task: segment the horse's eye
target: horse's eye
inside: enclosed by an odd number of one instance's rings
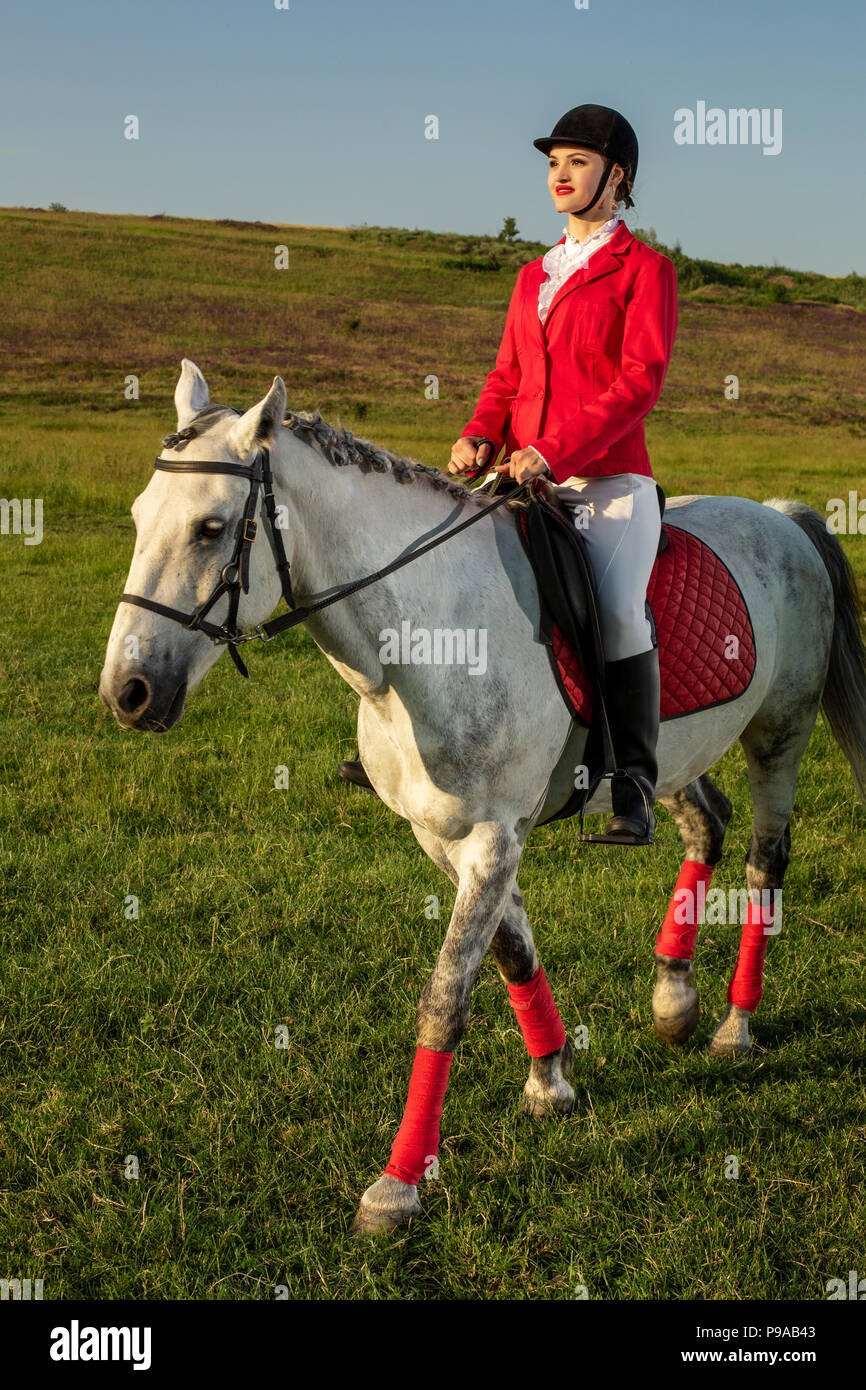
[[[202,522],[199,531],[200,535],[204,538],[216,538],[224,531],[225,527],[224,522],[216,518],[211,518]]]

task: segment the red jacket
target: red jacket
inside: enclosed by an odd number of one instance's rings
[[[508,453],[533,445],[545,457],[558,483],[573,475],[592,476],[630,472],[653,476],[645,443],[643,421],[659,397],[671,355],[678,319],[676,272],[672,261],[635,238],[623,221],[610,239],[558,289],[543,325],[538,315],[539,289],[545,277],[541,258],[523,266],[517,277],[494,370],[489,374],[475,413],[461,435],[484,435]]]

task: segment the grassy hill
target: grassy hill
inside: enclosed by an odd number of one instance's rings
[[[680,296],[699,298],[703,301],[751,305],[804,302],[836,304],[861,309],[866,308],[866,278],[853,272],[843,278],[793,270],[780,266],[744,266],[738,263],[718,263],[689,256],[683,252],[679,242],[672,248],[658,238],[654,228],[631,227],[633,234],[672,259],[676,267]],[[424,244],[448,253],[446,264],[450,268],[495,272],[506,265],[515,269],[545,253],[548,244],[516,238],[505,240],[489,237],[468,238],[454,234],[442,234],[399,228],[385,228],[362,226],[347,229],[353,240],[362,239],[378,244],[419,247]],[[259,224],[233,224],[241,227]]]
[[[138,476],[161,433],[173,423],[171,400],[182,355],[193,357],[205,371],[217,399],[241,406],[261,397],[274,374],[284,375],[292,408],[311,408],[380,443],[440,466],[474,406],[496,353],[517,269],[546,249],[540,244],[375,227],[341,229],[28,209],[0,209],[0,471],[13,488],[34,448],[50,471],[51,445],[60,429],[81,466],[55,481],[82,506],[128,506],[130,468]],[[863,278],[835,279],[764,267],[716,266],[661,246],[677,263],[681,296],[679,329],[668,379],[648,427],[655,471],[667,490],[741,491],[762,496],[827,468],[831,477],[813,501],[839,493],[835,478],[860,465],[866,408],[862,367],[866,337]],[[740,380],[740,400],[725,401],[722,384],[731,373]],[[123,383],[131,373],[140,379],[140,399],[126,400]],[[289,269],[274,269],[274,247],[288,246]],[[424,387],[432,375],[438,380],[438,399],[427,399]]]
[[[455,899],[453,888],[385,805],[338,782],[336,762],[355,753],[357,699],[301,627],[250,655],[251,680],[242,682],[225,656],[191,697],[182,723],[161,738],[122,732],[97,701],[97,678],[135,541],[129,509],[175,416],[171,402],[182,355],[200,363],[216,399],[239,407],[259,399],[280,372],[294,409],[311,408],[421,462],[444,464],[492,365],[517,268],[544,247],[384,228],[334,229],[10,209],[0,211],[0,496],[45,498],[43,544],[0,535],[0,890],[4,951],[0,988],[0,1242],[9,1276],[45,1278],[45,1298],[271,1298],[280,1284],[295,1298],[573,1298],[578,1284],[605,1299],[825,1299],[827,1280],[863,1267],[862,1154],[866,1028],[863,1000],[866,817],[843,757],[820,720],[802,763],[792,821],[784,932],[771,943],[753,1054],[732,1066],[706,1056],[738,947],[737,923],[701,927],[696,960],[704,1012],[693,1045],[677,1053],[655,1044],[650,1015],[654,943],[684,852],[663,806],[652,852],[578,846],[574,821],[534,830],[520,868],[521,889],[568,1032],[588,1025],[592,1044],[577,1057],[575,1113],[561,1124],[534,1125],[517,1114],[527,1068],[522,1041],[491,960],[484,961],[445,1105],[439,1180],[424,1185],[425,1219],[390,1243],[360,1248],[347,1235],[360,1191],[380,1173],[402,1112],[414,1045],[413,1014]],[[681,280],[680,327],[669,376],[647,431],[654,472],[668,492],[798,496],[819,509],[866,480],[863,282],[690,261],[674,249]],[[711,772],[736,809],[713,886],[739,891],[752,830],[744,753],[735,744]],[[863,536],[840,537],[866,593]],[[289,270],[274,270],[276,244],[289,246]],[[723,399],[728,375],[740,378],[740,400]],[[139,378],[140,399],[124,398],[127,376]],[[275,1050],[274,1027],[288,1028],[289,1048]],[[728,1155],[740,1161],[740,1180],[727,1182]],[[275,789],[275,767],[288,769],[288,789]]]

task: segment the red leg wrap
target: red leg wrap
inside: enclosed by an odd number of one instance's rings
[[[429,1164],[438,1153],[440,1122],[453,1053],[436,1051],[419,1046],[416,1053],[403,1120],[393,1144],[390,1160],[384,1171],[406,1183],[417,1184]]]
[[[507,984],[508,993],[523,1034],[528,1053],[532,1057],[541,1057],[559,1050],[566,1041],[566,1032],[552,995],[543,967],[539,965],[538,970],[526,984]]]
[[[727,995],[728,1002],[746,1010],[753,1011],[760,1001],[763,991],[763,965],[768,939],[765,928],[772,925],[774,917],[774,906],[760,904],[750,900],[748,904],[737,962]]]
[[[706,897],[706,890],[713,875],[713,867],[698,861],[685,860],[682,865],[661,931],[657,936],[655,954],[688,960],[693,957],[696,936]]]

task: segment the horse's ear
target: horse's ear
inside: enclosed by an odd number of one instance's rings
[[[183,358],[181,375],[176,388],[174,398],[178,416],[178,430],[184,429],[200,411],[204,409],[210,402],[208,385],[202,373],[195,363],[189,359]]]
[[[286,413],[286,389],[283,381],[278,375],[266,397],[243,414],[230,430],[228,437],[228,443],[238,455],[245,458],[261,446],[272,446],[278,429]]]

